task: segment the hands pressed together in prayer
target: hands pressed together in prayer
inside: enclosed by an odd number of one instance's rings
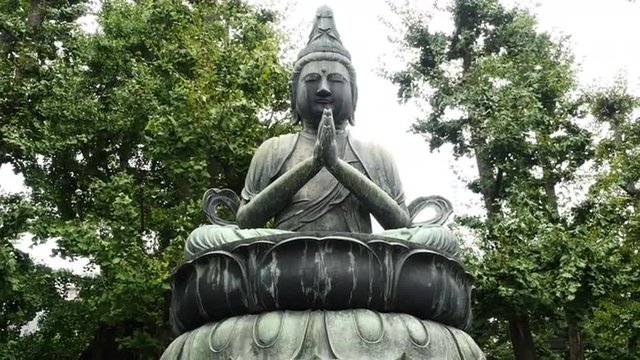
[[[406,207],[400,205],[375,183],[350,165],[339,159],[337,150],[336,131],[332,111],[325,108],[318,129],[318,133],[312,160],[314,170],[319,171],[324,167],[364,205],[376,218],[385,229],[407,227],[410,221]]]
[[[335,137],[336,131],[332,111],[331,109],[325,109],[323,113],[322,118],[318,127],[318,134],[314,150],[314,165],[319,169],[325,167],[330,171],[334,170],[338,162],[337,145]]]
[[[340,159],[338,155],[335,124],[331,109],[325,109],[319,124],[317,137],[312,156],[299,163],[272,182],[248,203],[243,203],[238,210],[237,219],[240,228],[254,228],[262,226],[269,219],[285,208],[292,197],[320,171],[325,167],[333,175],[335,179],[354,195],[385,229],[400,228],[408,226],[410,219],[405,204],[399,204],[377,184],[351,165]]]

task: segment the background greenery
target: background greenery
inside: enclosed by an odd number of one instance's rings
[[[180,259],[185,236],[204,220],[199,198],[209,186],[226,187],[239,191],[253,151],[264,139],[291,130],[287,120],[289,67],[278,58],[286,38],[275,30],[280,15],[239,1],[103,1],[98,16],[99,30],[89,35],[75,21],[88,12],[88,2],[71,0],[0,0],[0,165],[9,164],[24,177],[28,192],[0,197],[0,359],[157,359],[173,337],[168,327],[168,274]],[[424,134],[432,149],[451,143],[457,158],[474,158],[478,177],[467,185],[483,197],[486,216],[457,218],[457,226],[471,230],[474,241],[465,261],[476,277],[474,337],[491,359],[640,359],[640,261],[637,254],[640,235],[640,125],[635,115],[640,101],[626,90],[623,79],[612,89],[583,89],[577,85],[572,54],[565,42],[536,31],[536,20],[524,11],[504,7],[494,0],[456,0],[448,10],[456,23],[451,34],[431,30],[427,15],[405,7],[396,9],[403,20],[403,40],[396,45],[417,55],[402,71],[390,74],[402,100],[423,99],[432,110],[414,124],[413,131]],[[82,276],[37,265],[12,244],[27,233],[37,243],[56,238],[59,256],[89,259],[91,272]],[[566,187],[588,193],[585,198],[558,191]],[[25,334],[24,325],[37,317],[38,327]]]
[[[403,71],[391,74],[401,100],[418,98],[428,102],[432,111],[414,124],[413,131],[424,135],[433,150],[450,142],[457,158],[468,157],[475,160],[478,174],[467,186],[482,197],[487,216],[459,218],[458,224],[473,230],[475,246],[468,254],[467,263],[476,277],[474,337],[491,359],[567,358],[572,359],[640,359],[640,314],[638,310],[640,264],[638,258],[640,187],[640,124],[633,114],[639,104],[637,98],[628,93],[622,79],[612,89],[581,89],[577,84],[573,59],[564,39],[557,41],[536,29],[536,20],[525,11],[503,7],[497,0],[455,0],[448,9],[454,21],[454,29],[450,34],[430,30],[428,15],[397,8],[404,21],[405,36],[401,46],[417,54]],[[569,193],[559,194],[561,188],[570,188]],[[574,193],[587,192],[584,199]]]
[[[173,337],[168,327],[168,274],[181,258],[182,244],[188,232],[205,221],[200,203],[201,194],[212,185],[240,190],[254,148],[269,137],[289,129],[276,120],[282,118],[287,107],[288,72],[277,56],[281,39],[272,26],[277,14],[253,8],[239,1],[203,2],[161,1],[104,1],[99,14],[99,31],[86,35],[74,21],[88,10],[82,1],[1,1],[2,56],[0,60],[1,162],[10,164],[24,176],[29,193],[0,198],[2,231],[0,271],[0,358],[93,358],[98,359],[157,358]],[[34,265],[8,241],[31,232],[36,242],[57,238],[59,254],[66,257],[85,257],[100,270],[95,275],[80,277]],[[22,326],[39,313],[38,331],[21,337]],[[74,299],[68,299],[69,288],[74,290]]]

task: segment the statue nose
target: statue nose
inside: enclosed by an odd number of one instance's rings
[[[320,88],[316,91],[316,95],[319,96],[324,97],[328,97],[332,95],[332,93],[327,84],[326,80],[322,80]]]

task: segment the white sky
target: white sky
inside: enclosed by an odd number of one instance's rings
[[[284,27],[293,31],[297,53],[306,42],[317,7],[325,3],[333,8],[338,29],[344,45],[350,52],[358,75],[359,99],[356,115],[356,127],[351,130],[358,137],[377,142],[388,148],[396,158],[408,201],[418,196],[435,194],[444,196],[452,200],[456,214],[480,213],[479,198],[466,190],[459,176],[469,180],[476,172],[473,161],[467,160],[455,162],[447,146],[437,153],[429,153],[428,144],[418,135],[408,133],[409,128],[416,118],[423,115],[417,106],[397,104],[395,86],[378,75],[382,63],[399,70],[403,65],[396,60],[394,46],[386,38],[395,34],[381,22],[379,18],[394,19],[385,0],[340,0],[308,1],[300,0],[298,4],[283,1],[275,7],[289,9]],[[625,77],[631,89],[638,93],[640,82],[640,53],[637,38],[640,34],[640,3],[623,0],[544,0],[536,2],[504,0],[504,4],[515,4],[529,9],[538,17],[540,30],[551,32],[555,36],[568,35],[578,64],[580,82],[586,86],[604,86],[613,84],[617,75]],[[21,241],[19,247],[30,252],[34,258],[57,268],[70,266],[68,262],[50,257],[53,243],[46,244],[29,249],[29,241]],[[23,189],[22,179],[5,166],[0,169],[0,191],[17,192]],[[439,13],[431,20],[434,25],[446,31],[451,25],[447,16]],[[431,8],[434,0],[414,1],[422,10]],[[441,9],[447,1],[437,1]],[[86,263],[72,266],[77,269]]]

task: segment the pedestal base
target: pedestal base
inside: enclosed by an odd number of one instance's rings
[[[206,324],[235,316],[287,310],[328,309],[332,310],[365,309],[388,313],[403,313],[462,329],[468,329],[471,322],[471,302],[472,278],[458,260],[425,245],[370,234],[324,232],[288,233],[232,242],[212,248],[179,266],[172,275],[172,324],[177,335]]]
[[[374,312],[370,310],[358,309],[335,311],[276,311],[255,315],[245,315],[233,317],[217,322],[206,324],[176,338],[162,356],[161,360],[236,359],[387,359],[461,359],[486,359],[481,350],[466,333],[458,329],[404,314]]]

